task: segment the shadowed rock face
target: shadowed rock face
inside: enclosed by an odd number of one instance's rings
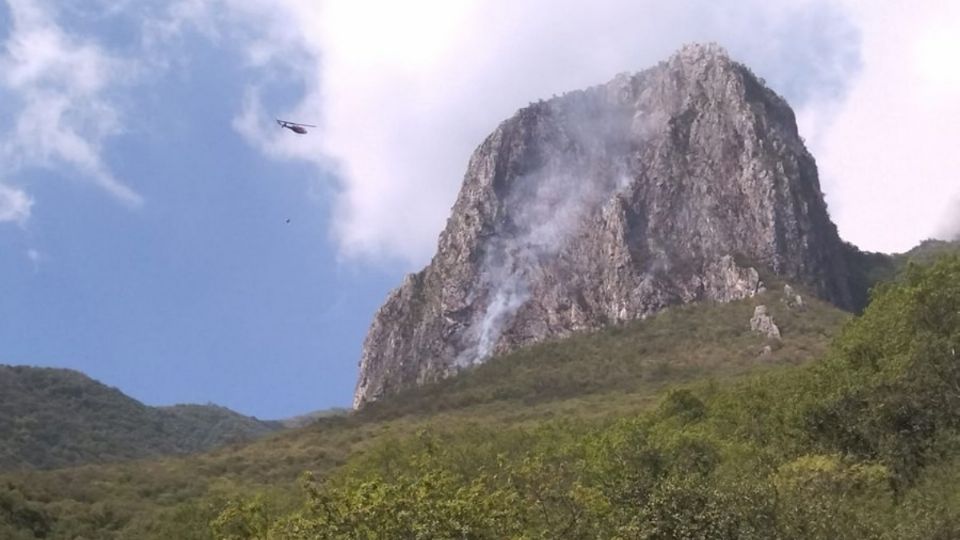
[[[495,354],[545,339],[648,316],[671,305],[701,300],[729,301],[753,295],[762,286],[757,267],[798,283],[842,307],[853,307],[839,240],[820,191],[815,163],[798,136],[794,114],[785,101],[717,46],[691,45],[655,67],[636,74],[621,74],[606,84],[530,105],[503,123],[473,152],[459,196],[429,267],[406,278],[377,313],[364,344],[354,406],[403,388],[444,377]]]

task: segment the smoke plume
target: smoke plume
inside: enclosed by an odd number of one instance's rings
[[[610,145],[623,144],[626,139],[625,126],[629,125],[630,117],[597,117],[590,100],[571,95],[551,103],[562,118],[574,151],[559,150],[544,161],[548,164],[534,172],[511,180],[507,192],[502,198],[504,218],[486,246],[475,301],[482,307],[469,335],[467,348],[457,357],[456,368],[466,367],[482,361],[494,353],[499,339],[517,312],[532,296],[531,284],[545,263],[555,260],[587,219],[598,212],[630,183],[625,164],[612,164],[602,159]]]

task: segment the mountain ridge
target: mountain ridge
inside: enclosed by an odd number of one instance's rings
[[[150,407],[75,370],[43,367],[0,365],[0,469],[47,468],[204,451],[229,443],[251,440],[280,429],[282,424],[245,416],[220,406],[183,404],[164,407]]]

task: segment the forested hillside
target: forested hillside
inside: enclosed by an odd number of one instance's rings
[[[161,408],[149,407],[76,371],[60,369],[0,365],[0,469],[49,468],[171,454],[182,454],[210,449],[231,442],[248,441],[280,428],[279,423],[263,422],[214,405],[182,405]]]

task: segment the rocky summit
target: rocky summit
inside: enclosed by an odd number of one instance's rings
[[[529,105],[504,122],[472,154],[460,192],[430,265],[406,277],[376,314],[364,344],[354,407],[406,387],[435,380],[522,345],[649,316],[671,305],[705,300],[725,302],[752,296],[764,286],[760,276],[770,272],[844,308],[854,307],[843,254],[845,247],[827,213],[814,160],[799,137],[794,113],[784,100],[717,45],[689,45],[656,66],[636,74],[620,74],[605,84]]]

